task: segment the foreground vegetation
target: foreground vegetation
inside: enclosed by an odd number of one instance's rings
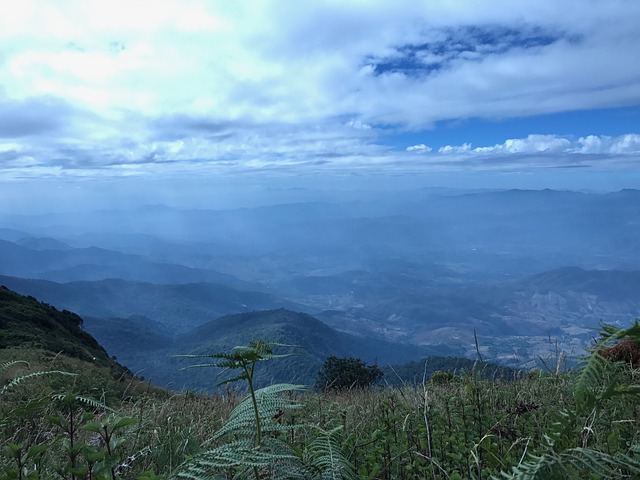
[[[1,364],[5,381],[0,396],[0,437],[3,447],[0,479],[26,479],[288,478],[464,479],[505,478],[537,479],[640,478],[640,390],[634,357],[640,337],[640,327],[636,324],[624,332],[605,327],[602,339],[579,373],[529,373],[511,382],[484,381],[475,370],[461,376],[438,374],[417,385],[394,389],[360,389],[317,393],[292,385],[277,385],[255,390],[249,381],[262,360],[276,360],[269,344],[257,344],[210,358],[212,363],[234,368],[239,373],[224,393],[205,396],[148,390],[134,380],[99,395],[87,377],[64,374],[74,366],[56,357],[47,374],[33,373],[38,369],[5,359]],[[24,350],[4,350],[5,357],[25,354]]]

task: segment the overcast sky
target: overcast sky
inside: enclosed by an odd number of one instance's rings
[[[0,17],[0,182],[53,178],[71,181],[128,177],[180,178],[254,174],[288,176],[359,173],[419,174],[493,172],[514,174],[588,171],[636,182],[640,163],[640,1],[607,0],[377,1],[133,1],[22,1],[6,3]]]

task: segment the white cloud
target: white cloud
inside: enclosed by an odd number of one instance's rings
[[[611,149],[611,153],[620,154],[640,154],[640,134],[628,134],[623,136],[615,138]]]
[[[571,142],[565,138],[560,138],[554,135],[531,135],[522,139],[507,139],[503,144],[499,144],[489,147],[478,147],[472,150],[477,153],[490,154],[500,153],[515,154],[553,153],[566,151],[570,147]]]
[[[640,134],[626,134],[616,137],[591,135],[574,140],[554,135],[530,135],[525,138],[517,139],[508,139],[503,143],[490,146],[481,146],[473,148],[469,142],[459,146],[448,145],[440,148],[438,152],[445,155],[452,154],[484,155],[541,154],[552,156],[556,154],[595,154],[618,155],[640,155]]]
[[[455,154],[466,153],[471,150],[471,143],[465,143],[460,146],[454,146],[448,145],[438,148],[438,152],[442,154]]]
[[[640,48],[636,19],[640,18],[640,2],[568,0],[564,2],[495,0],[490,8],[473,1],[415,3],[411,0],[370,2],[304,2],[282,0],[237,2],[124,0],[106,2],[21,0],[0,18],[0,104],[28,105],[47,98],[66,108],[64,121],[56,122],[54,107],[46,111],[40,130],[27,137],[1,136],[15,150],[74,175],[101,168],[112,172],[129,164],[133,171],[158,172],[160,167],[190,170],[212,165],[377,165],[392,161],[388,149],[377,144],[390,130],[425,129],[441,121],[471,118],[508,118],[581,109],[640,104],[640,64],[634,60]],[[439,155],[588,153],[623,154],[638,152],[638,134],[619,137],[588,136],[576,140],[549,135],[512,139],[498,145],[475,147],[467,145],[439,147]],[[157,128],[157,122],[168,117],[185,119],[172,130]],[[407,152],[430,152],[428,145],[413,145]],[[488,35],[473,36],[471,27]],[[206,119],[196,129],[193,119]]]
[[[605,154],[618,154],[622,155],[629,154],[640,154],[640,134],[631,133],[616,137],[591,135],[579,138],[577,142],[578,146],[573,150],[582,153]]]
[[[417,144],[419,145],[415,145],[407,147],[406,150],[408,152],[427,153],[432,151],[432,148],[424,144]]]

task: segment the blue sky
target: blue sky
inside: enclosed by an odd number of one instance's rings
[[[640,168],[640,2],[620,0],[512,1],[448,1],[302,2],[291,0],[230,2],[192,1],[26,1],[16,2],[0,20],[0,183],[33,186],[44,181],[65,183],[133,179],[342,176],[351,174],[424,176],[426,183],[473,184],[492,186],[486,175],[502,179],[528,175],[539,179],[535,187],[561,179],[568,188],[595,188],[601,178],[603,188],[634,187]]]

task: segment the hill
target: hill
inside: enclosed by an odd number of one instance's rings
[[[247,285],[233,276],[208,269],[195,268],[183,265],[152,261],[141,255],[127,254],[117,251],[92,246],[84,248],[74,248],[54,238],[42,237],[25,237],[14,241],[0,240],[0,262],[2,274],[21,277],[38,278],[55,281],[87,281],[111,278],[118,278],[159,283],[219,282],[237,286]]]
[[[196,326],[225,315],[238,312],[284,307],[294,308],[298,305],[268,293],[240,290],[226,285],[207,283],[199,283],[167,285],[116,279],[64,283],[0,276],[0,283],[22,293],[34,296],[57,307],[71,310],[85,317],[95,317],[99,318],[112,317],[128,318],[132,316],[142,316],[150,318],[175,331],[185,332]]]
[[[188,361],[171,357],[175,354],[207,354],[230,351],[235,346],[248,344],[252,340],[261,340],[299,346],[301,349],[284,349],[284,351],[295,351],[296,355],[262,365],[258,374],[258,383],[264,385],[276,382],[295,382],[310,385],[314,383],[317,372],[326,358],[330,356],[362,358],[369,363],[398,363],[421,357],[427,354],[444,351],[416,346],[395,344],[383,340],[359,337],[336,331],[310,315],[282,309],[228,315],[206,323],[186,333],[173,337],[168,332],[153,328],[153,322],[148,319],[91,319],[88,326],[98,339],[108,345],[111,351],[130,368],[150,379],[155,383],[171,388],[212,389],[215,384],[215,373],[208,369],[191,369],[184,373],[180,368],[190,365]],[[138,347],[133,349],[129,339],[140,339]]]
[[[75,374],[71,376],[55,375],[35,378],[28,382],[28,389],[40,395],[57,392],[76,393],[112,404],[147,393],[158,395],[166,395],[165,391],[142,381],[134,376],[130,370],[116,361],[94,337],[83,328],[83,318],[67,310],[59,310],[30,296],[24,296],[10,290],[4,286],[0,286],[0,364],[7,365],[16,361],[20,362],[0,375],[0,386],[10,379],[42,371],[54,371]]]
[[[38,349],[56,353],[62,353],[69,357],[91,362],[101,365],[109,365],[111,361],[106,351],[91,335],[82,329],[83,323],[82,318],[75,314],[66,310],[60,311],[31,297],[19,295],[4,286],[0,286],[0,348],[5,349],[11,348]]]

